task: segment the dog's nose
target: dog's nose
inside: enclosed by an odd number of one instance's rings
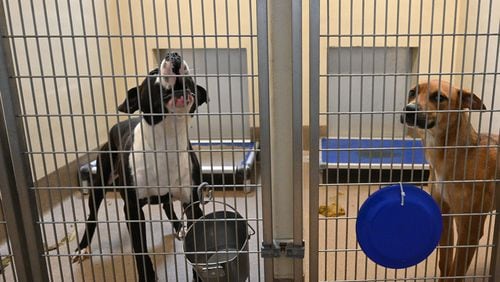
[[[178,75],[180,74],[179,72],[182,62],[182,57],[176,52],[170,52],[166,54],[165,59],[167,61],[171,62],[172,66],[173,66],[172,71],[175,72],[173,73]]]
[[[412,112],[417,111],[417,107],[416,104],[410,104],[406,105],[406,106],[404,110],[407,112]]]
[[[415,120],[416,112],[418,109],[417,105],[415,104],[407,104],[404,109],[404,114],[403,112],[400,116],[400,122],[404,124],[405,123],[413,123]]]

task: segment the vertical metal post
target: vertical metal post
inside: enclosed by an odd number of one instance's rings
[[[38,219],[34,191],[29,189],[33,186],[31,173],[28,164],[28,160],[25,154],[26,146],[23,126],[21,120],[15,116],[20,112],[16,82],[8,78],[14,74],[9,43],[6,38],[7,32],[4,6],[0,4],[0,31],[1,40],[0,45],[0,185],[3,203],[5,207],[5,215],[10,236],[17,275],[20,281],[48,281],[48,274],[45,260],[42,256],[43,250],[40,230],[36,223]]]
[[[293,0],[292,5],[292,84],[292,93],[293,97],[292,104],[292,122],[293,126],[292,133],[292,147],[293,151],[292,156],[292,162],[293,168],[292,172],[293,176],[293,241],[294,248],[302,247],[303,243],[303,181],[302,177],[303,169],[303,153],[302,130],[303,126],[302,105],[302,23],[302,0]],[[303,281],[303,258],[294,258],[294,281]]]
[[[294,242],[294,217],[298,212],[302,218],[300,207],[294,207],[296,196],[294,192],[301,188],[302,183],[295,183],[296,180],[300,181],[300,176],[296,174],[302,164],[301,158],[296,155],[303,153],[299,147],[298,154],[294,145],[301,138],[301,120],[297,122],[301,115],[300,95],[301,93],[300,82],[302,78],[298,61],[294,56],[300,56],[300,30],[293,30],[294,26],[291,20],[301,11],[294,13],[294,6],[300,5],[300,1],[278,0],[268,1],[269,13],[269,38],[270,98],[271,156],[273,206],[273,224],[274,240],[280,244]],[[286,256],[282,253],[280,257],[274,259],[274,280],[286,280],[294,278],[295,261],[300,262],[296,259]],[[299,130],[299,135],[293,135]],[[294,20],[301,20],[296,16]]]
[[[499,212],[500,208],[500,191],[495,191],[495,200],[496,210],[494,228],[493,243],[494,247],[492,251],[492,257],[490,265],[490,282],[495,282],[500,275],[500,216]],[[492,79],[493,83],[492,92],[494,96],[497,92],[497,80],[498,74],[500,67],[498,56],[500,55],[500,36],[497,36],[497,46],[496,51],[491,53],[496,54],[496,59],[495,67],[492,69],[495,73]],[[497,161],[496,168],[497,174],[500,169],[500,148],[497,148]],[[489,18],[488,23],[488,31],[494,31],[492,27],[496,27],[491,24]],[[500,25],[497,25],[496,28],[497,32],[500,31]],[[497,180],[500,176],[495,174]],[[491,118],[490,120],[490,128],[491,126]],[[490,3],[490,9],[491,7],[491,1]],[[485,70],[486,68],[486,62],[485,64]],[[500,132],[497,132],[498,135]],[[491,18],[491,12],[490,15]]]
[[[262,155],[266,158],[261,160],[262,166],[262,172],[264,231],[264,244],[268,246],[274,246],[275,242],[286,243],[289,248],[299,248],[303,245],[302,182],[302,71],[301,0],[258,1],[259,69],[259,87],[260,102]],[[303,277],[303,263],[302,258],[288,257],[284,252],[278,257],[273,258],[271,274],[266,264],[266,281],[291,280],[300,281]],[[272,177],[266,177],[265,173],[272,173]],[[269,144],[271,148],[265,148],[264,144]]]
[[[500,278],[500,227],[499,229],[500,223],[500,216],[498,211],[500,206],[500,191],[495,190],[495,203],[496,207],[495,222],[495,229],[493,232],[493,250],[491,251],[490,274],[491,275],[489,281],[492,282],[498,281]],[[500,148],[497,146],[497,156],[496,171],[495,179],[497,179],[496,186],[497,189],[500,185],[498,180],[500,177]],[[493,87],[493,93],[495,93],[496,82]],[[497,56],[498,54],[498,48],[500,48],[500,43],[497,47]]]
[[[495,282],[500,275],[500,248],[499,244],[500,240],[500,231],[499,227],[500,223],[500,216],[498,212],[500,205],[500,192],[495,191],[495,203],[497,210],[495,216],[495,226],[493,238],[493,243],[494,247],[492,251],[492,256],[490,266],[490,275],[489,282]],[[500,156],[498,153],[497,155],[497,161]],[[497,163],[498,166],[498,160]],[[498,167],[497,170],[498,172]]]
[[[309,228],[309,281],[318,281],[318,230],[319,178],[319,105],[320,101],[319,94],[319,72],[320,20],[320,4],[318,0],[310,0],[309,13],[309,64],[310,68],[309,77],[309,93],[310,105],[309,122],[310,126],[309,159]]]
[[[269,94],[269,69],[268,38],[268,9],[266,0],[258,0],[257,5],[257,24],[258,46],[258,71],[259,75],[258,79],[260,123],[260,134],[261,150],[260,165],[262,190],[263,240],[263,245],[272,245],[273,241],[273,232],[272,228],[273,224],[272,211],[271,168],[271,150],[270,127]],[[264,267],[265,281],[273,281],[273,257],[264,258]]]

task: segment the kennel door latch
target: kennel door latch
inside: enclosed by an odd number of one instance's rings
[[[272,244],[262,242],[261,253],[262,258],[272,258],[279,257],[285,255],[286,257],[302,259],[304,258],[305,249],[305,245],[304,240],[301,245],[295,245],[292,240],[273,240]]]
[[[289,242],[287,243],[285,248],[286,256],[292,258],[302,259],[304,258],[305,248],[305,243],[306,242],[302,241],[302,244],[298,245],[293,244],[293,242]]]
[[[276,241],[273,241],[273,243],[268,243],[262,242],[261,253],[261,257],[264,258],[271,258],[280,257],[281,253],[279,246],[276,245]]]

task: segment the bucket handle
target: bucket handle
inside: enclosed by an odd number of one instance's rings
[[[199,203],[204,204],[208,204],[206,203],[211,202],[227,206],[228,207],[234,212],[239,214],[235,208],[229,204],[226,203],[221,201],[213,200],[214,199],[207,201],[204,202],[200,201],[196,201],[189,204],[186,208],[187,209],[194,204]],[[183,239],[186,233],[184,223],[183,226],[177,234],[177,238],[181,240]],[[252,231],[248,234],[248,238],[249,238],[257,233],[256,232],[255,230],[251,225],[247,223],[247,225],[250,229]],[[180,220],[182,221],[184,218],[184,213],[185,215],[184,209],[181,214],[181,216]]]
[[[213,199],[213,193],[212,195],[213,190],[209,190],[208,193],[208,200],[204,200],[203,192],[203,188],[209,184],[206,182],[204,182],[199,185],[197,189],[198,197],[200,200],[192,202],[182,209],[180,220],[181,220],[182,228],[177,232],[176,237],[181,240],[183,239],[186,233],[185,228],[186,230],[186,228],[183,223],[184,215],[185,215],[185,211],[195,204],[199,203],[205,205],[210,202],[217,203],[228,207],[233,211],[238,214],[239,214],[235,208],[231,205],[225,202],[219,201]],[[251,233],[248,234],[248,238],[256,234],[255,230],[251,225],[247,223],[247,226],[251,229]],[[187,215],[186,218],[187,220]]]
[[[206,186],[208,186],[208,183],[207,182],[203,182],[198,186],[197,190],[198,198],[200,203],[204,205],[210,201],[213,200],[213,189],[209,189],[208,192],[208,201],[204,200],[203,188]],[[190,206],[189,204],[188,207]]]

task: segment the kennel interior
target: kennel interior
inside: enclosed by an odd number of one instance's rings
[[[249,263],[247,276],[249,281],[262,281],[263,273],[259,247],[262,236],[261,188],[257,158],[259,152],[258,121],[256,6],[255,1],[87,1],[1,2],[2,34],[2,108],[9,108],[15,117],[2,140],[3,152],[12,151],[12,130],[21,130],[19,151],[27,158],[25,187],[33,197],[32,205],[36,220],[31,223],[35,231],[33,239],[41,256],[36,256],[40,272],[22,271],[21,277],[16,277],[22,266],[21,256],[12,256],[11,245],[6,232],[2,232],[2,273],[4,281],[34,281],[38,279],[56,281],[117,281],[134,280],[136,272],[129,234],[123,212],[123,202],[118,193],[108,193],[99,211],[97,222],[98,228],[91,244],[91,253],[83,263],[71,263],[71,256],[83,234],[87,213],[88,192],[93,191],[92,176],[96,176],[95,163],[98,148],[107,141],[110,128],[118,122],[141,115],[137,112],[130,115],[119,113],[116,107],[126,98],[127,90],[140,84],[150,71],[158,67],[167,52],[178,52],[189,66],[191,75],[197,84],[207,89],[209,101],[194,114],[187,134],[202,166],[203,179],[210,183],[207,189],[213,190],[214,199],[234,207],[256,232],[240,252],[245,254]],[[152,258],[158,281],[187,281],[193,276],[181,242],[175,238],[175,232],[160,205],[146,205],[143,210],[146,216],[148,254]],[[157,155],[184,153],[188,148],[178,148],[172,152],[156,150],[145,152]],[[209,214],[215,210],[209,205],[203,205],[204,213]],[[8,112],[2,112],[2,122],[9,123]],[[33,232],[17,232],[10,236],[22,237]],[[179,216],[182,206],[175,201],[174,208]],[[10,212],[18,213],[19,208],[8,208]],[[218,217],[217,221],[224,223],[227,219]]]
[[[375,191],[398,182],[413,184],[429,192],[429,168],[423,153],[428,148],[399,122],[409,89],[417,82],[432,79],[448,80],[479,95],[487,109],[470,113],[471,123],[480,133],[497,135],[500,127],[498,90],[500,21],[498,0],[271,0],[55,1],[0,1],[1,50],[0,55],[0,180],[2,212],[0,219],[0,276],[3,281],[126,281],[136,276],[130,239],[122,211],[123,203],[118,194],[109,192],[97,218],[98,227],[88,260],[76,265],[70,260],[84,229],[88,196],[81,193],[85,178],[80,169],[95,160],[97,148],[107,140],[109,129],[118,122],[140,114],[124,115],[116,110],[130,88],[138,85],[149,71],[157,67],[167,51],[178,51],[186,61],[196,82],[208,90],[210,101],[194,114],[188,135],[203,167],[203,174],[217,200],[233,206],[257,233],[248,240],[249,281],[298,280],[304,275],[306,281],[433,281],[441,277],[436,251],[419,265],[399,270],[385,268],[369,260],[356,242],[355,227],[359,207]],[[174,229],[159,205],[145,206],[148,250],[160,281],[186,281],[193,275],[182,242],[175,239]],[[472,214],[486,219],[485,231],[471,265],[464,277],[444,277],[476,281],[495,281],[500,270],[496,211]],[[469,246],[438,246],[456,251]],[[205,205],[205,215],[217,210]],[[180,213],[180,203],[174,203],[175,212]],[[443,214],[445,218],[469,214]],[[455,178],[447,184],[458,184]],[[437,179],[435,185],[446,183]]]
[[[481,134],[496,135],[500,126],[498,113],[499,29],[498,1],[312,1],[310,6],[311,42],[310,66],[319,66],[310,70],[310,127],[318,129],[311,138],[309,205],[311,227],[309,231],[310,253],[309,269],[319,269],[310,277],[311,281],[437,281],[440,277],[452,281],[495,281],[499,279],[496,263],[498,235],[497,213],[486,211],[472,215],[469,220],[476,221],[486,217],[484,232],[470,266],[464,275],[440,272],[437,251],[450,249],[455,252],[469,246],[464,244],[453,245],[449,237],[446,244],[440,246],[424,261],[414,266],[402,269],[387,269],[367,258],[357,243],[355,227],[360,207],[370,195],[382,188],[400,183],[414,184],[430,194],[429,173],[430,168],[423,151],[436,149],[432,144],[424,142],[399,121],[409,98],[408,92],[416,83],[434,79],[450,82],[457,87],[471,90],[481,98],[487,110],[470,112],[470,122]],[[446,183],[460,187],[459,176],[448,179],[434,179],[433,186],[442,187]],[[444,218],[468,216],[468,211],[442,214]],[[456,153],[456,147],[449,145],[448,154]],[[473,158],[463,153],[456,158]],[[499,145],[492,142],[491,148],[497,149]],[[465,198],[464,203],[473,199]],[[316,176],[319,170],[321,177]]]

